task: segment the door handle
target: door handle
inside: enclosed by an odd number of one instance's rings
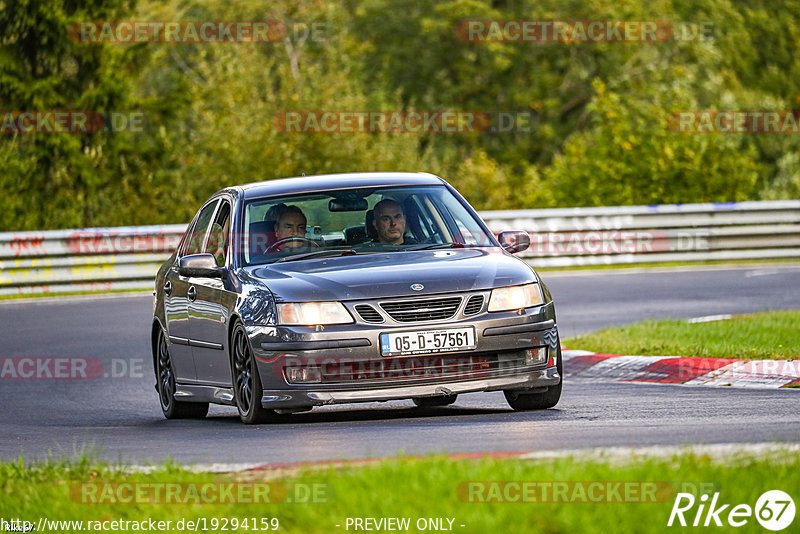
[[[172,289],[172,285],[170,281],[167,281],[163,288],[164,292],[164,294],[168,297],[172,296],[171,295]]]
[[[196,300],[197,296],[197,291],[195,287],[196,286],[191,286],[188,291],[187,294],[189,301],[193,302]]]

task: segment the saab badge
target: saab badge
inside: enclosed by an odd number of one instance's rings
[[[424,287],[422,284],[416,283],[410,286],[411,289],[415,291],[420,291],[424,289]]]

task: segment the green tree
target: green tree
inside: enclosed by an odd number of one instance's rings
[[[5,0],[0,3],[0,58],[0,106],[5,112],[68,110],[105,113],[124,110],[132,105],[129,88],[131,50],[116,49],[106,45],[90,46],[72,41],[68,35],[69,24],[74,21],[118,19],[131,12],[132,2],[120,0],[98,0],[86,3],[72,2],[56,3],[45,0]],[[108,213],[125,197],[115,195],[113,189],[120,184],[119,171],[126,154],[140,157],[141,147],[132,147],[127,138],[106,133],[87,134],[7,133],[0,139],[3,171],[0,175],[4,195],[0,212],[0,228],[44,228],[58,226],[79,226],[109,221]]]

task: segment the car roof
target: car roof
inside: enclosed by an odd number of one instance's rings
[[[348,173],[319,175],[284,178],[246,184],[237,186],[243,193],[246,199],[302,193],[371,187],[410,185],[444,185],[444,180],[432,174],[426,173],[394,172],[365,172],[363,173]]]

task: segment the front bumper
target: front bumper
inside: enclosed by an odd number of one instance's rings
[[[359,323],[321,327],[252,327],[248,329],[251,345],[257,358],[263,391],[262,406],[273,409],[297,409],[328,404],[381,401],[488,391],[528,389],[535,391],[558,385],[562,379],[555,364],[559,350],[554,308],[552,302],[545,305],[515,312],[485,313],[472,317],[442,322],[397,325],[387,324],[380,325]],[[476,348],[469,351],[401,357],[382,357],[380,353],[380,334],[393,331],[417,331],[435,329],[460,328],[466,326],[475,327]],[[299,383],[288,380],[287,368],[291,365],[307,366],[324,370],[319,382]],[[548,357],[543,363],[526,364],[525,350],[547,346]],[[376,365],[381,369],[393,367],[396,372],[363,372],[374,370]],[[419,364],[411,372],[407,362]],[[336,371],[325,375],[326,366]],[[341,369],[347,369],[349,374],[344,376]]]
[[[420,397],[428,397],[477,392],[483,392],[513,389],[527,389],[535,391],[560,384],[561,378],[555,367],[530,372],[525,375],[502,377],[487,379],[402,386],[351,390],[315,391],[311,388],[290,390],[264,391],[261,404],[266,408],[276,408],[276,409],[346,403],[387,401]]]

